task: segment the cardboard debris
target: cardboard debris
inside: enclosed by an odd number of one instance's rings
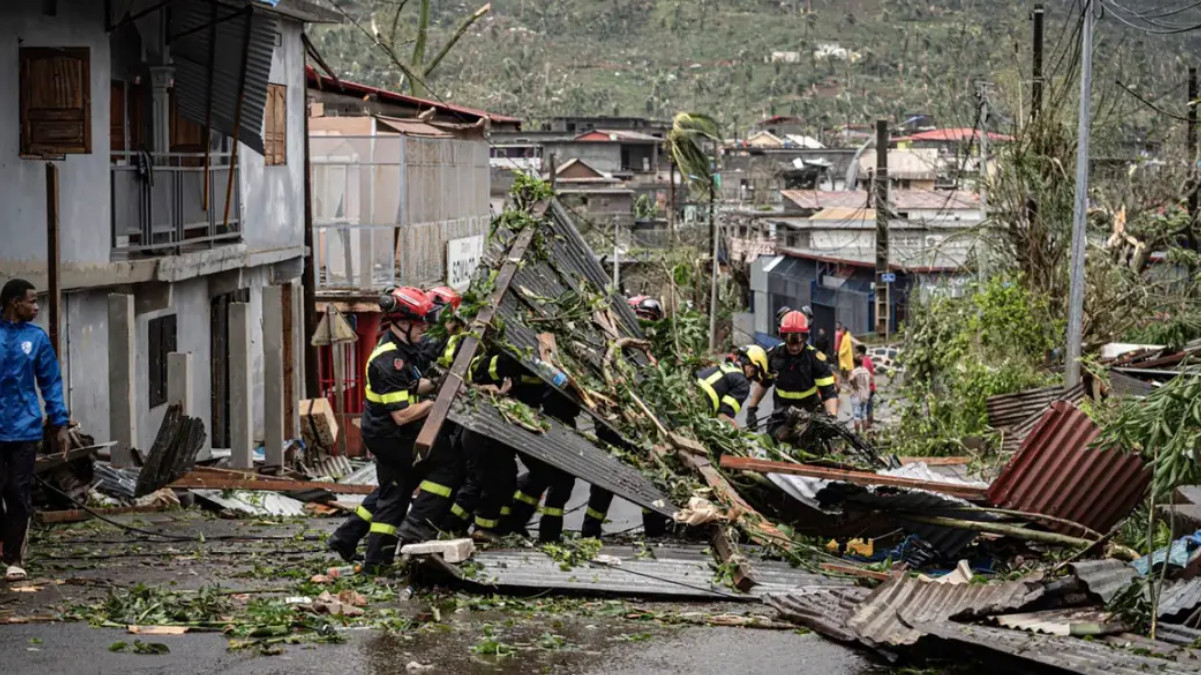
[[[700,497],[691,497],[687,506],[673,515],[673,520],[678,523],[695,526],[713,522],[726,521],[725,516],[719,508],[707,499]]]

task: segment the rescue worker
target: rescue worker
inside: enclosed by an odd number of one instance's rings
[[[643,295],[639,295],[628,298],[627,302],[639,319],[646,321],[651,321],[656,322],[662,320],[664,316],[664,311],[662,305],[658,299]]]
[[[552,543],[560,540],[563,529],[564,509],[573,491],[575,480],[574,476],[537,458],[522,455],[522,460],[529,470],[518,478],[510,513],[503,518],[502,531],[519,533],[525,536],[526,525],[536,510],[541,512],[539,527],[539,542]],[[580,410],[579,406],[547,384],[540,382],[543,390],[541,409],[546,414],[574,429]],[[545,500],[539,505],[545,492]]]
[[[735,418],[743,404],[751,393],[751,382],[762,383],[767,376],[768,370],[768,360],[766,351],[758,345],[749,345],[740,348],[723,363],[696,371],[697,386],[704,394],[714,414],[721,420],[737,428]],[[748,408],[748,426],[754,420]]]
[[[445,370],[449,370],[462,340],[464,324],[458,313],[463,299],[458,292],[448,286],[441,286],[429,290],[427,294],[433,304],[433,314],[430,322],[436,322],[442,319],[445,313],[449,313],[443,324],[447,334],[440,340],[427,340],[431,351],[429,359]]]
[[[820,358],[817,349],[807,343],[810,322],[802,312],[792,310],[780,319],[780,336],[784,342],[767,352],[768,369],[763,381],[757,383],[747,411],[747,427],[757,425],[757,409],[768,389],[774,387],[774,420],[767,430],[770,435],[783,423],[783,412],[790,407],[802,408],[810,412],[824,411],[831,416],[838,416],[838,397],[833,376],[827,362]]]
[[[433,402],[419,398],[434,391],[434,385],[422,375],[429,365],[420,345],[434,306],[426,294],[418,288],[400,287],[381,297],[379,304],[391,327],[368,358],[365,376],[365,402],[361,422],[363,442],[375,460],[379,486],[357,511],[331,536],[329,547],[347,560],[354,559],[354,549],[367,524],[367,550],[365,564],[368,571],[377,572],[393,562],[398,542],[424,541],[437,533],[433,524],[442,520],[440,512],[449,508],[449,499],[462,471],[446,434],[442,435],[428,457],[415,465],[414,443],[421,426],[419,422],[428,415]],[[419,487],[420,492],[415,500],[411,496]]]

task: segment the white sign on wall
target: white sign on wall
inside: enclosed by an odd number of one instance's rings
[[[477,235],[447,241],[447,264],[446,279],[449,286],[460,291],[466,290],[470,283],[472,275],[480,263],[483,253],[484,239],[483,235]]]

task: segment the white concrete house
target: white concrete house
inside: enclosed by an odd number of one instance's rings
[[[335,20],[336,15],[301,0],[6,0],[0,7],[0,122],[10,133],[0,135],[0,199],[6,206],[0,261],[0,280],[23,276],[45,292],[57,286],[62,302],[56,314],[44,295],[40,323],[57,338],[69,410],[89,435],[149,450],[169,401],[186,397],[190,413],[205,420],[212,447],[235,449],[235,458],[265,440],[269,451],[297,433],[295,401],[303,396],[303,311],[301,281],[306,253],[304,233],[305,72],[304,23]],[[190,355],[190,372],[167,365],[172,352]]]

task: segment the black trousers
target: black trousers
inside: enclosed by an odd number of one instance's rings
[[[0,442],[0,518],[0,545],[2,552],[0,559],[5,565],[20,565],[24,556],[29,522],[32,514],[31,493],[33,483],[37,441],[25,442]]]
[[[581,536],[587,538],[601,538],[603,525],[615,494],[602,488],[591,486],[589,500],[581,530]],[[666,536],[670,522],[668,518],[656,512],[643,508],[642,513],[644,536],[654,538]]]
[[[466,534],[469,530],[478,506],[481,494],[481,489],[477,459],[477,453],[467,451],[463,444],[464,434],[469,432],[461,431],[456,440],[457,450],[464,463],[464,479],[455,493],[450,511],[442,528],[445,531],[457,534]]]
[[[475,467],[475,480],[478,486],[479,494],[474,513],[474,522],[477,530],[499,533],[502,517],[511,511],[510,502],[515,492],[517,473],[516,455],[513,450],[482,435],[463,428],[462,437],[463,453]]]
[[[364,502],[362,508],[348,519],[332,536],[340,543],[361,539],[366,524],[367,550],[365,563],[369,569],[391,564],[394,560],[398,542],[412,543],[434,538],[437,533],[436,523],[441,523],[450,507],[450,498],[461,477],[461,465],[453,444],[443,434],[425,460],[414,465],[414,439],[384,438],[364,438],[364,443],[375,459],[379,486]],[[415,500],[412,494],[420,488]]]
[[[564,508],[569,500],[574,486],[573,476],[540,460],[522,455],[523,462],[529,467],[529,471],[518,478],[510,514],[503,521],[502,529],[506,532],[523,531],[545,494],[545,502],[541,508],[542,514],[539,527],[539,540],[545,543],[560,540],[563,528]]]

